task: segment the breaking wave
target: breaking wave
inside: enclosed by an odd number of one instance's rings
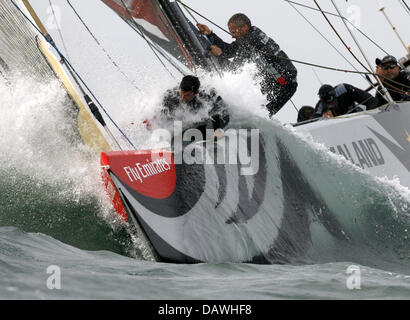
[[[77,110],[57,81],[41,82],[19,75],[7,84],[0,81],[0,90],[1,94],[0,109],[2,116],[0,120],[0,138],[2,142],[0,149],[0,226],[12,226],[20,228],[27,232],[39,232],[49,235],[59,240],[82,249],[93,250],[108,250],[132,256],[142,256],[137,244],[123,229],[124,225],[117,218],[109,204],[100,181],[99,158],[81,143],[75,124]]]
[[[231,127],[260,129],[265,146],[265,158],[268,165],[281,169],[268,171],[267,181],[271,184],[273,202],[281,203],[295,214],[297,223],[287,226],[285,241],[281,243],[283,255],[272,251],[271,262],[288,263],[317,263],[339,261],[351,261],[365,265],[396,269],[408,273],[410,261],[410,192],[397,182],[373,177],[340,157],[327,151],[325,147],[315,143],[290,127],[285,127],[277,121],[266,120],[266,110],[261,106],[265,100],[256,87],[248,84],[252,82],[250,77],[244,82],[243,75],[230,75],[230,82],[209,78],[204,83],[213,83],[220,93],[224,90],[224,99],[229,104],[232,115]],[[74,122],[77,112],[56,81],[42,84],[20,76],[13,84],[0,83],[1,101],[0,138],[2,142],[0,149],[0,226],[11,226],[20,228],[27,232],[40,232],[79,248],[89,250],[108,250],[144,259],[144,244],[124,231],[124,227],[114,213],[100,182],[99,159],[80,143]],[[147,108],[131,118],[132,109],[119,117],[122,126],[127,127],[127,121],[138,123],[154,113],[159,100],[148,92],[134,108],[140,108],[142,103]],[[147,140],[149,133],[139,124],[125,129],[140,148],[150,146]],[[266,208],[273,217],[279,208]],[[242,88],[244,94],[239,97],[235,92]],[[255,106],[253,113],[249,112],[249,106]]]

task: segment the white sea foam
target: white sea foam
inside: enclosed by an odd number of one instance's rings
[[[108,217],[110,209],[104,194],[100,178],[98,157],[92,154],[88,148],[81,143],[73,125],[76,113],[59,83],[53,80],[48,83],[39,83],[21,76],[8,86],[0,82],[0,111],[2,115],[0,119],[0,168],[2,172],[2,179],[6,179],[11,183],[23,184],[27,182],[37,184],[40,192],[45,187],[53,189],[60,199],[65,199],[71,203],[79,202],[93,197],[101,202],[101,213]]]

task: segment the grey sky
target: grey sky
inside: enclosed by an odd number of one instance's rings
[[[327,42],[318,35],[288,3],[282,0],[232,0],[228,1],[214,0],[199,1],[185,0],[185,3],[225,28],[227,20],[235,13],[242,12],[248,15],[254,24],[264,31],[275,40],[290,57],[295,59],[328,66],[351,70],[352,68]],[[71,0],[91,29],[128,77],[143,85],[144,81],[154,82],[161,79],[160,89],[175,82],[163,69],[145,43],[130,28],[99,0]],[[102,51],[88,35],[64,0],[52,0],[60,9],[62,30],[70,58],[89,84],[107,105],[116,110],[126,106],[132,106],[136,98],[135,93],[129,83],[109,62]],[[358,14],[362,30],[388,52],[399,58],[407,53],[384,18],[375,0],[336,0],[343,14],[347,17]],[[298,108],[304,105],[314,105],[317,101],[317,92],[320,84],[311,67],[297,64],[299,87],[293,99]],[[359,70],[363,70],[343,46],[320,13],[297,7]],[[403,9],[399,0],[383,0],[382,3],[406,43],[410,44],[408,29],[410,17]],[[361,88],[368,88],[368,83],[361,76],[315,68],[317,74],[322,82],[334,85],[345,81]],[[32,0],[31,2],[61,48],[61,42],[56,29],[52,29],[53,22],[48,8],[49,0]],[[357,32],[355,32],[373,65],[376,57],[381,57],[385,54]],[[353,47],[357,56],[364,61],[340,19],[332,17],[331,20],[346,42]],[[279,119],[285,122],[295,122],[296,112],[289,102],[278,115]],[[335,12],[331,1],[318,1],[324,10]],[[228,41],[230,37],[208,23],[215,32]],[[296,0],[301,3],[315,7],[314,1],[308,0]],[[199,17],[200,22],[206,22]]]

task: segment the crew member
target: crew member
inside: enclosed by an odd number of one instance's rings
[[[177,112],[183,113],[188,112],[194,114],[201,112],[208,106],[209,110],[207,114],[207,121],[203,122],[197,129],[201,130],[205,137],[205,130],[209,127],[205,122],[209,122],[211,127],[215,130],[222,129],[229,123],[229,116],[226,105],[224,103],[221,97],[216,94],[215,90],[212,90],[208,93],[199,90],[200,86],[200,82],[198,78],[189,74],[183,78],[180,84],[179,88],[175,88],[167,91],[163,100],[163,108],[161,114],[168,120],[174,120]]]
[[[376,58],[376,73],[390,94],[393,100],[398,102],[401,101],[410,101],[410,72],[401,69],[397,62],[397,59],[393,56],[388,55],[382,59]],[[388,102],[381,93],[383,89],[379,86],[375,97],[378,101],[379,106],[386,104]]]
[[[321,86],[318,93],[320,99],[315,108],[315,117],[319,117],[323,116],[330,117],[334,117],[363,110],[355,107],[355,103],[366,106],[368,111],[378,106],[377,100],[373,96],[366,92],[351,85],[343,83],[345,84],[340,84],[335,87],[327,84]]]
[[[211,48],[212,55],[219,57],[220,61],[225,62],[225,66],[229,66],[233,71],[245,63],[250,61],[256,63],[258,70],[258,74],[263,79],[261,83],[261,92],[266,95],[269,102],[266,106],[269,111],[271,116],[279,111],[294,94],[297,88],[297,70],[288,57],[281,49],[278,44],[258,28],[252,25],[250,19],[244,14],[238,13],[231,17],[228,23],[228,27],[232,36],[236,40],[229,44],[224,42],[205,25],[198,23],[197,26],[200,32],[209,36],[210,41],[214,44]],[[228,61],[233,58],[232,63]]]
[[[313,107],[309,106],[304,106],[299,110],[297,120],[298,124],[300,122],[311,120],[313,119],[315,114],[315,110]]]

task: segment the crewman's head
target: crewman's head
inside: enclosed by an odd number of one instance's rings
[[[399,75],[400,71],[400,67],[398,64],[397,59],[393,56],[390,55],[386,56],[382,59],[377,58],[376,60],[377,70],[377,74],[381,76],[383,79],[383,77],[389,79],[394,79]]]
[[[198,78],[194,76],[190,75],[188,75],[183,78],[180,84],[180,92],[181,100],[186,103],[188,103],[194,99],[195,97],[199,92],[200,82]]]
[[[320,87],[318,94],[323,105],[322,116],[334,116],[335,114],[335,109],[337,106],[337,97],[336,92],[333,86],[326,84]]]
[[[230,18],[228,22],[228,27],[232,37],[238,40],[242,38],[249,33],[250,30],[252,25],[250,19],[245,15],[241,13],[237,13]]]
[[[309,106],[302,106],[298,113],[297,122],[300,122],[309,120],[313,119],[315,111],[315,110],[313,107]]]

